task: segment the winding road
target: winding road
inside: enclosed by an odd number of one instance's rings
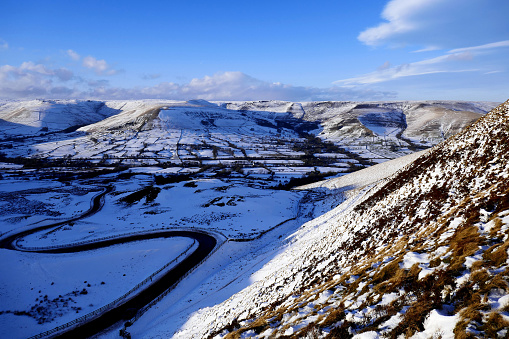
[[[134,295],[115,307],[86,322],[70,327],[67,331],[58,333],[57,338],[86,338],[94,335],[110,327],[119,321],[131,319],[141,308],[148,304],[180,280],[190,270],[201,263],[217,245],[217,239],[207,233],[190,231],[163,230],[153,233],[137,234],[110,239],[55,248],[33,250],[20,248],[15,245],[17,240],[27,235],[47,229],[56,227],[88,217],[99,211],[104,204],[104,196],[113,190],[113,186],[108,186],[99,194],[93,197],[90,209],[78,217],[55,223],[38,227],[10,235],[0,241],[0,248],[11,250],[44,253],[72,253],[91,250],[136,241],[159,238],[182,237],[192,238],[198,242],[198,248],[179,263],[175,267]]]

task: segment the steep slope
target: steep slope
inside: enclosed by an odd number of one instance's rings
[[[100,121],[110,116],[119,113],[120,109],[110,107],[103,102],[96,101],[64,100],[33,100],[31,101],[9,101],[0,103],[0,140],[12,137],[24,137],[38,135],[66,130],[73,129]]]
[[[412,107],[405,112],[406,117],[407,127],[403,134],[407,138],[426,140],[443,139],[447,138],[459,132],[472,122],[479,118],[484,112],[475,105],[462,105],[458,103],[449,105],[428,103],[422,103]]]
[[[349,174],[344,176],[332,178],[327,180],[314,183],[295,188],[303,190],[317,188],[326,188],[330,190],[346,188],[350,191],[359,189],[371,184],[375,183],[381,179],[392,175],[406,166],[427,152],[428,150],[417,152],[378,164],[369,167]]]
[[[251,277],[252,284],[223,303],[194,314],[176,336],[183,337],[247,337],[251,336],[270,337],[287,335],[293,337],[349,337],[355,335],[373,338],[382,335],[394,338],[401,336],[460,338],[505,336],[509,327],[509,266],[507,250],[509,246],[509,100],[461,133],[434,148],[391,177],[345,202],[332,211],[304,225],[288,241],[283,251],[268,263],[259,274]]]
[[[106,106],[119,111],[119,114],[115,115],[80,128],[80,131],[89,132],[87,133],[101,132],[109,130],[117,130],[115,131],[150,129],[152,126],[152,121],[157,118],[160,109],[168,105],[172,105],[180,103],[176,101],[148,100],[136,100],[134,101],[109,101],[105,102]]]

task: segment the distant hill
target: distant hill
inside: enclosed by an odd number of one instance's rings
[[[34,100],[30,101],[8,101],[0,103],[0,153],[9,158],[21,157],[54,160],[62,159],[108,165],[147,166],[185,166],[199,169],[206,165],[249,168],[271,167],[289,164],[306,168],[304,172],[313,171],[339,173],[348,172],[413,153],[437,144],[479,118],[496,104],[491,103],[438,101],[434,102],[307,102],[299,103],[276,101],[232,102],[208,102],[200,99],[184,102],[157,100],[117,101],[87,101]],[[268,168],[269,173],[278,172]]]

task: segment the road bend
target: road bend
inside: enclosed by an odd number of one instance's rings
[[[17,239],[39,231],[55,227],[85,218],[99,211],[104,204],[104,196],[112,191],[113,187],[105,187],[104,191],[94,197],[91,204],[91,208],[80,216],[48,225],[38,227],[11,235],[0,241],[0,248],[11,250],[44,253],[73,253],[92,250],[130,242],[154,239],[178,237],[192,238],[198,242],[198,248],[169,271],[156,279],[130,298],[86,322],[75,325],[68,330],[57,334],[57,338],[87,338],[99,333],[119,322],[131,319],[138,311],[175,284],[189,271],[201,263],[217,245],[217,240],[209,234],[201,232],[170,230],[163,230],[151,233],[137,234],[87,243],[46,249],[26,250],[14,246]]]

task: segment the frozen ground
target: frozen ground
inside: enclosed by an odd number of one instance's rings
[[[306,193],[281,190],[277,191],[264,189],[264,187],[248,186],[241,180],[200,179],[165,185],[154,185],[152,176],[140,175],[126,180],[119,180],[114,183],[115,191],[106,196],[106,202],[102,211],[86,219],[77,221],[70,225],[60,227],[53,231],[27,236],[21,244],[25,246],[48,246],[109,236],[116,234],[161,229],[201,229],[218,232],[231,239],[250,239],[286,220],[296,217],[298,200]],[[154,199],[147,202],[146,196],[134,203],[122,202],[126,196],[150,186],[159,191]]]

